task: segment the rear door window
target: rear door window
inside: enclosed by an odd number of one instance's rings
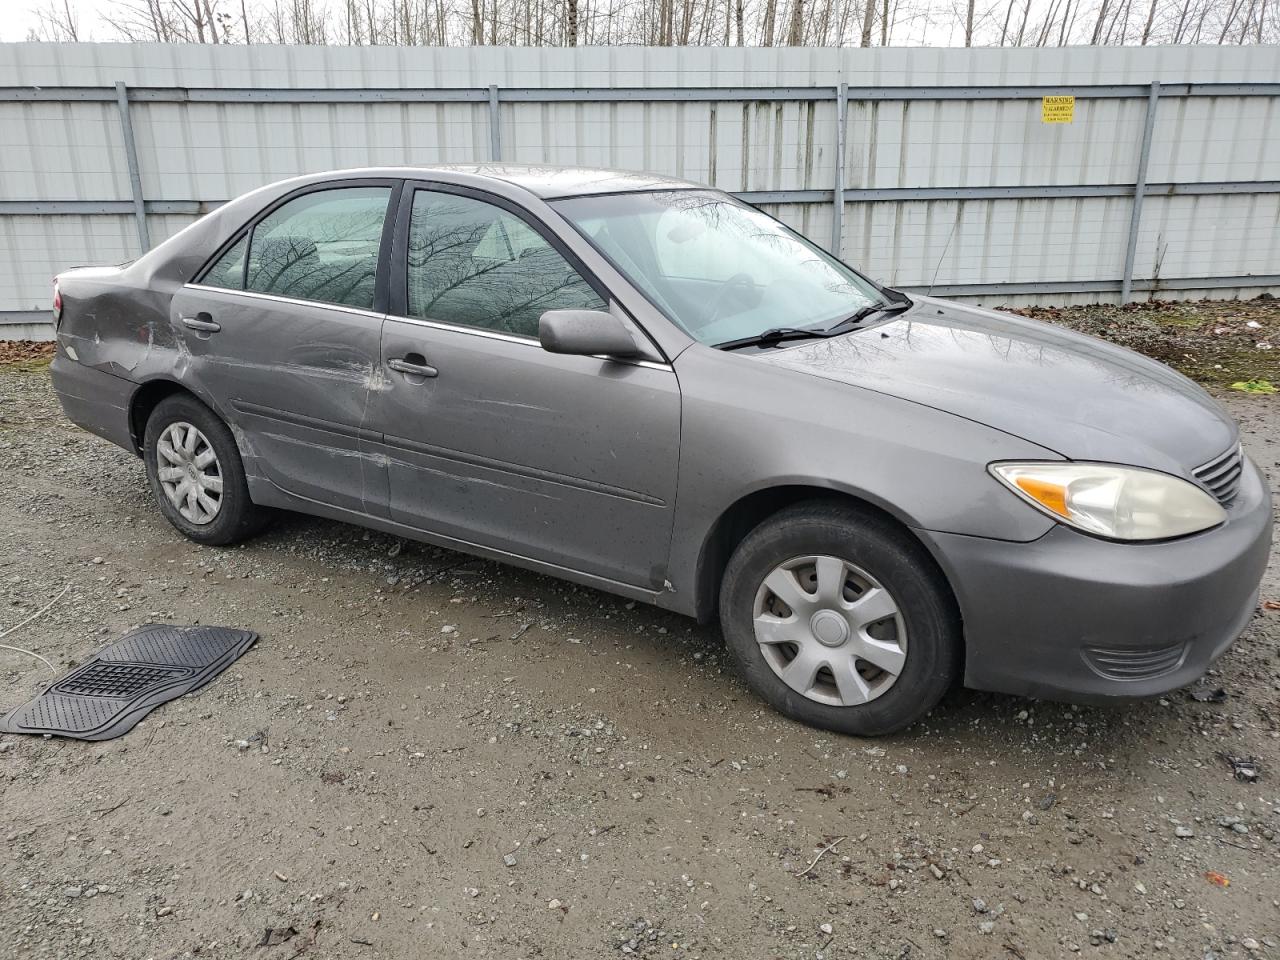
[[[254,226],[249,248],[245,290],[291,298],[344,305],[367,310],[373,310],[378,259],[391,188],[386,185],[330,189],[304,194],[282,205]],[[212,274],[227,260],[226,255],[214,266]]]

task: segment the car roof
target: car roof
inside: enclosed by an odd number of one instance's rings
[[[549,199],[598,194],[662,190],[707,189],[706,185],[667,176],[614,169],[533,164],[494,163],[448,164],[346,170],[314,175],[306,179],[318,179],[340,174],[345,177],[364,176],[416,177],[475,185],[482,181],[497,182],[510,185],[544,199]]]
[[[431,171],[468,173],[476,176],[508,182],[544,199],[595,194],[659,190],[700,188],[704,185],[681,179],[654,174],[616,169],[530,164],[487,163],[466,165],[459,164],[441,165],[424,168]]]

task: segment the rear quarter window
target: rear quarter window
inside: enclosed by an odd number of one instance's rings
[[[224,252],[206,272],[201,281],[203,285],[227,289],[239,290],[244,288],[245,255],[248,249],[248,234]]]

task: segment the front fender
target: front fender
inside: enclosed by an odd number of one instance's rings
[[[1057,453],[1001,431],[918,403],[755,361],[748,355],[695,346],[684,352],[675,364],[682,388],[681,454],[673,540],[669,566],[669,606],[689,612],[696,610],[700,562],[721,517],[743,498],[772,488],[805,487],[848,495],[870,503],[913,528],[1021,542],[1039,539],[1054,523],[1010,494],[987,474],[987,464],[998,459],[1062,459]]]

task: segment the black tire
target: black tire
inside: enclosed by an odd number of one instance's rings
[[[147,421],[144,438],[144,463],[151,490],[162,512],[172,525],[187,538],[204,545],[223,546],[237,543],[252,536],[261,530],[267,519],[267,513],[251,501],[242,461],[235,441],[228,427],[212,410],[189,394],[174,394],[159,402]],[[208,523],[194,523],[183,516],[165,493],[159,477],[157,444],[166,429],[179,421],[191,424],[203,434],[214,453],[223,487],[217,512]]]
[[[816,501],[783,509],[750,532],[732,554],[723,577],[719,601],[720,619],[727,646],[750,688],[783,714],[813,726],[856,736],[880,736],[906,728],[933,708],[959,676],[962,656],[962,631],[956,602],[941,572],[923,547],[893,522],[875,511],[840,502]],[[755,635],[754,616],[757,592],[772,570],[796,557],[830,555],[854,563],[886,588],[896,603],[906,630],[905,662],[895,682],[872,700],[853,706],[830,705],[809,698],[784,682],[769,664]]]

